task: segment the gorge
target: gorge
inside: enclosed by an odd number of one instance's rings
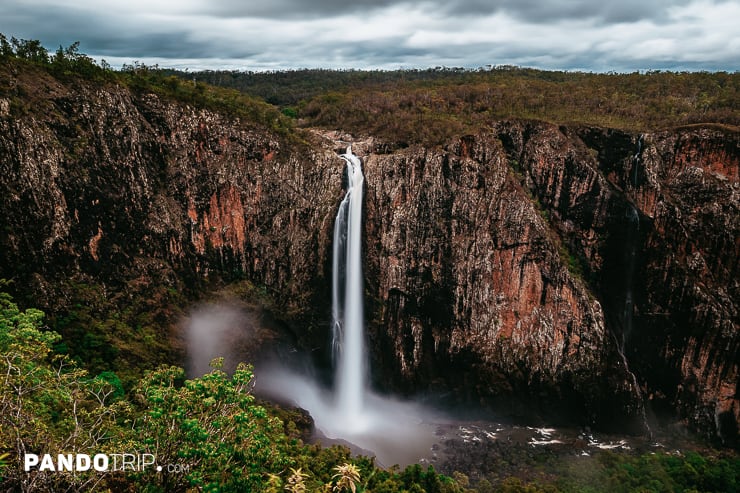
[[[127,310],[127,331],[112,322],[95,343],[111,354],[109,364],[118,371],[137,360],[166,361],[184,357],[175,308],[178,293],[197,299],[214,287],[236,286],[257,312],[266,334],[244,353],[257,356],[273,346],[304,351],[325,369],[331,362],[332,230],[344,184],[336,152],[349,140],[364,163],[365,185],[363,230],[365,317],[371,389],[402,394],[433,394],[448,406],[470,407],[527,421],[575,422],[601,429],[646,433],[645,415],[657,420],[681,418],[703,437],[736,447],[740,409],[738,397],[738,300],[740,131],[724,125],[696,125],[638,134],[594,126],[562,125],[527,119],[499,119],[439,146],[401,145],[369,135],[349,136],[340,131],[304,130],[297,139],[248,120],[115,84],[71,83],[31,69],[15,71],[5,66],[0,73],[0,196],[4,233],[0,239],[0,278],[10,279],[18,300],[34,300],[55,317],[51,324],[72,338],[81,305],[100,311],[108,303]],[[151,312],[166,334],[154,338],[141,318]]]

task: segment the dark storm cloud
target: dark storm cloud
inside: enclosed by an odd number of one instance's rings
[[[11,1],[0,8],[0,31],[23,39],[40,39],[48,48],[53,49],[60,45],[66,46],[79,40],[83,51],[94,51],[95,55],[139,58],[148,57],[175,58],[210,58],[216,50],[218,55],[225,58],[243,58],[254,56],[255,52],[237,43],[219,42],[215,35],[210,41],[198,39],[191,25],[180,25],[174,22],[128,16],[110,15],[104,10],[85,9],[73,6],[49,5],[39,9],[33,2],[14,5]],[[8,29],[7,25],[15,26],[16,30]]]
[[[667,9],[673,6],[687,5],[691,0],[623,0],[610,2],[606,1],[582,0],[552,0],[544,2],[540,0],[498,0],[494,1],[476,0],[457,0],[450,2],[439,2],[439,7],[451,13],[462,15],[475,15],[492,14],[501,12],[510,15],[516,19],[536,23],[545,23],[562,20],[594,20],[600,23],[632,22],[648,19],[658,22],[665,18]]]
[[[437,66],[442,65],[472,67],[501,64],[536,66],[540,68],[594,70],[675,69],[736,70],[740,42],[735,23],[740,14],[740,3],[732,0],[624,0],[617,2],[599,2],[591,0],[437,0],[415,1],[372,0],[345,1],[335,0],[273,0],[269,2],[214,0],[4,0],[0,4],[0,32],[22,38],[40,39],[50,50],[80,40],[81,50],[97,58],[104,57],[115,65],[135,60],[177,67],[266,69],[309,67],[385,68]]]
[[[355,1],[339,0],[324,0],[312,1],[290,0],[273,0],[261,2],[249,2],[221,0],[205,3],[196,11],[201,14],[226,18],[241,17],[251,17],[281,19],[290,18],[304,18],[331,17],[343,15],[356,14],[372,10],[376,10],[401,3],[396,0],[359,0]],[[408,3],[419,3],[417,2],[404,2]]]
[[[320,0],[316,1],[294,0],[272,0],[268,2],[250,2],[221,0],[207,3],[194,11],[200,14],[224,17],[305,18],[335,16],[361,13],[382,9],[393,5],[419,8],[433,12],[443,12],[447,15],[467,16],[506,13],[517,19],[533,22],[549,22],[566,19],[593,19],[604,23],[623,22],[632,22],[642,19],[652,19],[659,23],[669,7],[688,4],[691,0],[621,0],[617,2],[603,2],[591,0],[553,0],[544,2],[540,0],[411,0],[407,1],[389,0]]]

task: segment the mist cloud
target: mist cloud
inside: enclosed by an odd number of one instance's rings
[[[242,350],[253,334],[256,323],[254,316],[236,307],[222,304],[207,304],[194,308],[182,324],[187,346],[187,370],[190,377],[201,376],[210,371],[210,362],[215,358],[224,357],[224,370],[231,371],[241,360]]]

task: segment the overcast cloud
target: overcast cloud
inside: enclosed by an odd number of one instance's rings
[[[135,61],[176,68],[262,70],[297,68],[422,68],[440,66],[474,68],[489,65],[509,64],[550,69],[598,71],[671,70],[714,70],[737,71],[740,64],[740,0],[622,0],[611,2],[596,0],[439,0],[420,1],[368,0],[109,0],[2,0],[0,7],[0,31],[10,37],[41,40],[48,49],[81,41],[81,51],[117,66]]]

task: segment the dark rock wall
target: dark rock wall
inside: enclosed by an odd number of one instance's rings
[[[323,286],[334,213],[341,190],[342,163],[331,151],[291,143],[264,130],[214,113],[164,101],[152,94],[136,95],[121,87],[92,88],[83,84],[78,87],[56,85],[36,98],[37,111],[0,115],[0,198],[3,216],[1,277],[16,280],[16,286],[29,286],[42,306],[51,311],[65,303],[64,294],[54,290],[56,281],[66,278],[91,279],[122,290],[128,282],[165,283],[178,287],[218,276],[228,280],[245,278],[269,291],[278,301],[285,318],[299,320],[306,329],[322,328],[309,338],[324,340],[324,331],[321,311],[313,309],[315,303],[327,304]]]
[[[367,179],[367,263],[375,307],[371,334],[381,376],[398,375],[410,390],[438,385],[495,409],[521,413],[527,408],[536,413],[586,415],[606,426],[605,413],[596,411],[606,399],[622,411],[618,415],[633,417],[634,392],[622,370],[611,369],[615,361],[600,302],[591,296],[583,279],[571,274],[560,255],[561,243],[516,172],[500,140],[494,134],[465,138],[444,150],[412,149],[390,155],[369,155],[365,164]]]
[[[539,122],[494,122],[488,130],[441,147],[392,150],[372,139],[356,144],[366,172],[365,237],[367,318],[375,385],[398,390],[447,392],[452,400],[521,415],[559,415],[609,428],[643,430],[644,406],[659,413],[676,411],[704,433],[734,443],[739,418],[738,379],[739,133],[714,127],[689,128],[641,136],[594,128],[565,128]],[[2,73],[2,87],[26,84],[33,107],[20,111],[0,92],[0,203],[2,215],[0,278],[12,278],[51,311],[67,302],[54,284],[62,278],[96,279],[119,291],[132,282],[194,287],[207,278],[246,279],[270,292],[304,348],[328,346],[328,271],[334,213],[342,194],[343,164],[334,152],[340,143],[315,135],[301,143],[227,117],[114,86],[63,85],[48,77],[30,84],[21,74]]]

